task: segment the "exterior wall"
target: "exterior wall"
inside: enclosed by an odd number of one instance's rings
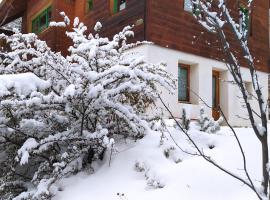
[[[212,71],[215,70],[220,72],[220,104],[222,109],[229,121],[234,126],[249,126],[249,121],[242,118],[247,118],[247,114],[243,108],[242,108],[239,89],[234,84],[230,83],[233,79],[227,69],[225,64],[215,60],[202,57],[154,45],[145,45],[134,48],[134,51],[137,51],[144,55],[148,62],[157,63],[161,61],[167,63],[168,70],[174,77],[177,81],[178,67],[178,62],[191,65],[190,76],[191,89],[202,98],[208,105],[212,106]],[[181,118],[182,107],[185,107],[189,112],[191,119],[198,119],[200,109],[203,105],[199,98],[191,93],[191,98],[190,103],[182,103],[178,102],[177,90],[173,96],[169,94],[165,91],[163,91],[162,96],[165,101],[169,106],[175,117]],[[263,93],[266,99],[268,95],[268,90],[267,86],[268,80],[268,75],[262,72],[258,72],[260,82],[263,87]],[[248,69],[242,67],[243,80],[249,84],[251,83],[251,78]],[[252,106],[255,106],[257,111],[258,111],[255,100],[251,100]],[[211,116],[211,109],[205,108],[208,114]],[[161,103],[157,104],[162,107]],[[168,112],[166,115],[169,117]],[[254,94],[254,91],[250,91]]]
[[[94,9],[86,14],[85,9],[86,0],[30,0],[26,1],[16,0],[6,0],[5,2],[11,2],[15,12],[10,14],[11,18],[18,14],[22,15],[21,12],[25,12],[24,4],[27,2],[27,14],[24,18],[28,23],[26,26],[24,23],[24,30],[31,31],[31,17],[50,1],[54,6],[53,16],[57,19],[59,11],[65,11],[70,17],[79,16],[82,21],[86,24],[91,32],[96,21],[101,21],[103,24],[103,36],[111,37],[125,26],[135,24],[135,37],[132,41],[145,40],[152,41],[156,44],[173,49],[212,59],[222,60],[221,54],[217,49],[207,45],[205,41],[215,43],[216,39],[215,35],[201,34],[204,30],[194,19],[190,13],[184,11],[184,0],[172,0],[164,2],[163,0],[127,0],[127,8],[116,14],[111,14],[110,9],[109,0],[94,0]],[[249,42],[251,51],[258,61],[257,68],[259,71],[269,72],[268,62],[269,54],[269,32],[268,28],[269,18],[269,1],[261,0],[254,0],[253,3],[251,25],[252,23],[252,35]],[[63,30],[58,32],[53,30],[48,36],[41,34],[41,38],[51,41],[48,43],[55,51],[59,51],[66,53],[65,49],[69,46],[70,42],[66,37]],[[243,0],[229,2],[235,16],[239,16],[238,9],[238,2]],[[238,50],[236,42],[231,46]],[[1,10],[7,7],[1,6],[0,13],[6,13]],[[192,45],[193,40],[196,40],[196,44]],[[194,36],[199,37],[199,39],[194,39]],[[228,40],[233,40],[231,36]],[[245,66],[244,61],[241,65]]]
[[[184,0],[170,0],[165,3],[161,0],[127,0],[127,8],[113,15],[110,11],[110,7],[109,0],[94,0],[94,6],[92,11],[86,13],[85,8],[86,0],[27,0],[26,14],[23,15],[23,23],[24,31],[31,32],[31,27],[32,19],[40,13],[47,6],[52,5],[53,10],[52,19],[56,21],[62,20],[59,14],[60,11],[65,11],[68,16],[72,19],[77,15],[88,27],[90,32],[97,21],[101,22],[104,28],[101,34],[103,36],[111,37],[127,25],[135,24],[134,30],[135,36],[131,42],[145,40],[152,41],[157,45],[143,45],[135,49],[144,54],[149,62],[154,62],[165,61],[168,65],[168,69],[177,79],[178,69],[178,62],[190,65],[190,85],[191,89],[210,105],[212,101],[212,71],[215,70],[219,71],[221,80],[220,85],[220,103],[226,116],[233,125],[243,125],[248,122],[235,116],[238,114],[245,118],[245,114],[239,102],[237,88],[227,82],[233,79],[232,78],[223,62],[216,61],[222,59],[220,52],[210,46],[205,44],[205,41],[214,42],[218,39],[214,35],[204,34],[200,34],[205,31],[194,19],[190,13],[184,11]],[[269,56],[269,2],[264,0],[255,0],[252,17],[252,35],[249,42],[252,52],[258,61],[256,64],[258,70],[269,72],[268,60]],[[55,51],[60,51],[64,54],[68,54],[67,49],[71,42],[65,35],[65,28],[49,28],[45,30],[39,35],[42,40],[46,40],[49,46]],[[177,92],[175,95],[163,94],[165,101],[169,103],[171,108],[176,117],[180,117],[182,108],[185,106],[190,112],[191,118],[195,119],[199,114],[201,103],[198,97],[192,93],[190,95],[190,104],[179,103],[177,99]],[[263,87],[263,92],[268,96],[267,85],[267,78],[266,73],[259,72],[259,74]],[[245,82],[250,82],[250,78],[247,69],[242,69]],[[231,6],[236,12],[234,13],[237,17],[237,3]],[[191,44],[194,39],[194,35],[200,39],[195,38],[197,44]],[[206,111],[211,115],[211,109]],[[235,49],[239,48],[234,44]]]
[[[76,9],[75,16],[79,16],[83,22],[87,25],[90,31],[93,31],[93,28],[96,22],[99,21],[102,23],[103,27],[101,35],[112,38],[115,34],[122,30],[125,26],[129,25],[133,25],[138,24],[134,27],[135,37],[130,41],[132,42],[145,40],[145,31],[144,33],[145,27],[145,5],[146,7],[145,0],[127,0],[127,5],[126,9],[119,12],[115,14],[111,13],[110,8],[110,0],[94,0],[93,10],[85,14],[85,2],[87,1],[81,0],[76,0]]]
[[[110,1],[106,0],[94,0],[94,7],[92,11],[86,12],[86,0],[68,0],[64,1],[52,0],[28,0],[27,3],[27,13],[23,21],[26,22],[25,28],[26,32],[31,32],[32,22],[33,18],[39,14],[43,9],[49,5],[52,5],[52,20],[57,21],[61,21],[62,19],[59,12],[64,11],[69,17],[72,21],[75,17],[79,17],[82,22],[88,27],[88,33],[93,32],[93,28],[96,22],[99,21],[102,23],[104,28],[102,30],[101,35],[105,37],[112,37],[126,26],[129,25],[135,25],[133,30],[135,33],[135,37],[129,41],[131,42],[142,41],[145,39],[145,5],[146,7],[145,0],[136,1],[138,0],[128,0],[126,9],[115,14],[110,13]],[[55,51],[59,51],[66,55],[68,54],[67,49],[70,46],[71,42],[65,34],[66,29],[59,27],[57,28],[49,28],[40,33],[39,35],[42,40],[46,40],[48,45]]]
[[[213,46],[217,46],[217,39],[216,35],[208,33],[197,23],[192,14],[184,10],[184,0],[172,0],[164,2],[163,0],[149,0],[147,6],[147,15],[146,38],[148,41],[152,41],[156,44],[168,48],[177,50],[212,59],[221,60],[223,59],[223,52],[216,50],[219,48],[213,48]],[[268,43],[269,39],[268,34],[268,24],[269,2],[264,0],[254,0],[253,3],[251,24],[251,30],[252,34],[249,39],[250,49],[252,53],[259,61],[257,64],[257,69],[265,72],[269,72],[268,63],[268,55],[269,57],[268,48],[269,48]],[[231,8],[236,19],[239,18],[238,4],[241,0],[236,1],[228,1],[228,3]],[[235,50],[240,49],[231,32],[227,26],[228,40],[231,41],[231,47],[235,49]],[[242,61],[241,66],[246,66],[245,60],[239,59]],[[207,44],[211,42],[211,46]],[[239,54],[239,58],[243,57]]]
[[[27,13],[25,17],[26,23],[26,28],[27,32],[31,32],[32,30],[32,20],[38,16],[43,10],[49,6],[55,7],[54,4],[53,0],[29,0],[27,3]],[[56,50],[56,45],[57,47],[56,40],[56,29],[54,28],[47,28],[39,34],[39,38],[42,40],[44,40],[47,42],[48,46],[54,50]],[[54,17],[54,11],[52,14],[52,17]]]
[[[60,22],[58,21],[63,21],[63,19],[59,12],[60,12],[64,11],[66,15],[70,18],[72,25],[75,14],[75,1],[71,0],[67,0],[63,1],[64,0],[57,0],[59,1],[54,1],[53,16],[52,20],[55,21]],[[55,51],[60,52],[65,55],[69,54],[68,53],[68,48],[72,43],[72,41],[67,37],[65,33],[67,30],[67,28],[60,27],[56,27],[55,30]]]
[[[59,12],[64,11],[72,20],[74,17],[74,12],[75,2],[73,1],[66,1],[44,0],[29,0],[27,3],[27,13],[25,17],[24,18],[24,24],[26,24],[26,28],[27,32],[31,32],[32,30],[32,20],[38,15],[46,8],[49,6],[52,6],[52,20],[55,21],[61,21],[64,19],[60,16]],[[70,47],[71,42],[70,40],[65,34],[66,29],[61,27],[50,27],[39,33],[39,38],[46,41],[49,47],[53,50],[58,52],[59,51],[63,53],[63,54],[67,54],[68,53],[67,49],[69,45]]]

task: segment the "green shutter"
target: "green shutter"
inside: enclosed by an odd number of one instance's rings
[[[117,13],[118,11],[118,0],[114,0],[114,13]]]
[[[242,6],[239,7],[240,13],[243,15],[241,16],[243,21],[242,20],[242,24],[240,24],[241,27],[244,33],[245,29],[248,33],[249,31],[249,26],[250,28],[249,19],[249,11],[246,7]]]
[[[93,0],[88,0],[88,11],[91,11],[93,8]]]

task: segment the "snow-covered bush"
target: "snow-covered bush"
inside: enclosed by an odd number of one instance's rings
[[[182,127],[186,130],[189,130],[190,126],[190,120],[188,114],[187,116],[187,112],[185,108],[183,108],[182,111],[182,119],[181,123]]]
[[[167,159],[171,159],[174,161],[172,162],[178,163],[182,162],[182,160],[177,153],[179,152],[176,151],[176,147],[172,145],[165,145],[166,146],[162,148],[164,149],[163,151],[164,155]]]
[[[220,130],[220,125],[222,124],[223,120],[223,118],[221,117],[216,121],[211,117],[208,116],[205,112],[204,108],[202,107],[200,110],[200,115],[198,119],[198,124],[200,128],[200,132],[201,131],[209,133],[215,133]]]
[[[149,165],[144,162],[135,161],[135,169],[136,171],[144,173],[144,176],[147,182],[147,186],[148,186],[154,189],[164,188],[165,187],[165,183],[164,182],[154,171]]]
[[[127,137],[140,138],[149,131],[153,120],[158,120],[160,116],[148,116],[145,110],[155,106],[155,101],[160,91],[159,87],[164,87],[172,92],[174,88],[174,82],[166,71],[164,64],[154,64],[148,63],[138,54],[127,50],[137,44],[127,44],[127,38],[133,36],[132,27],[126,27],[111,40],[107,38],[101,38],[98,33],[101,27],[99,22],[95,27],[96,34],[85,35],[87,29],[76,17],[71,32],[65,33],[73,41],[73,45],[69,48],[70,55],[65,57],[59,53],[52,52],[45,42],[39,40],[35,34],[26,34],[16,33],[12,36],[0,35],[0,39],[6,40],[9,48],[0,53],[0,73],[6,75],[1,75],[0,82],[6,83],[1,85],[0,120],[0,153],[1,157],[0,162],[0,199],[14,199],[18,200],[27,199],[39,200],[52,198],[58,180],[81,170],[89,164],[98,159],[102,159],[105,151],[110,144],[110,138],[121,135]],[[70,20],[62,13],[65,19],[64,25],[69,26]],[[20,87],[24,84],[28,87]]]

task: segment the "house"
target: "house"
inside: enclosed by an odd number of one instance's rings
[[[110,37],[127,25],[134,24],[135,36],[132,41],[145,40],[154,42],[154,45],[142,45],[134,49],[144,55],[149,62],[165,61],[168,65],[168,70],[176,77],[178,88],[176,94],[172,95],[163,92],[163,97],[176,117],[180,117],[183,107],[187,109],[192,119],[197,119],[202,103],[201,99],[211,106],[216,107],[220,105],[228,120],[232,125],[239,126],[248,125],[247,115],[241,104],[240,92],[232,82],[232,78],[223,60],[222,53],[213,47],[217,44],[215,36],[208,33],[196,22],[192,15],[193,10],[190,5],[190,0],[172,0],[168,1],[156,0],[30,0],[26,1],[16,0],[3,0],[0,6],[0,23],[6,24],[18,17],[22,17],[22,33],[33,32],[38,34],[41,39],[45,40],[52,49],[67,54],[67,48],[71,42],[65,36],[63,28],[48,27],[50,21],[61,21],[60,11],[64,11],[71,19],[77,16],[91,29],[97,21],[101,22],[104,28],[101,35]],[[251,18],[248,22],[249,26],[249,42],[251,50],[256,60],[256,65],[264,96],[268,97],[268,82],[269,32],[268,28],[269,18],[269,2],[264,0],[255,0]],[[244,61],[241,61],[243,78],[249,93],[254,93],[249,72],[245,65]],[[235,16],[239,16],[239,12],[245,8],[241,0],[231,1],[231,6]],[[220,114],[214,110],[208,109],[208,113],[213,115],[216,120]],[[251,103],[255,105],[255,99],[250,95]],[[235,49],[237,49],[237,43],[235,43]]]

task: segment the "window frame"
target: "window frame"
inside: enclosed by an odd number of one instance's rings
[[[186,7],[186,1],[189,1],[191,4],[191,6],[192,6],[192,1],[193,0],[183,0],[183,7],[184,11],[192,13],[193,11],[193,7],[189,7]]]
[[[111,14],[116,14],[125,10],[126,10],[127,6],[127,0],[125,0],[125,8],[121,10],[120,9],[121,4],[121,0],[110,0],[110,6]]]
[[[86,0],[85,5],[85,13],[88,13],[93,11],[94,7],[94,0]],[[90,4],[88,3],[92,2],[92,5],[90,9],[90,5],[89,7]]]
[[[178,102],[183,103],[190,103],[190,88],[189,90],[190,86],[190,65],[184,64],[179,62],[178,65],[178,72],[177,76],[178,86],[177,90],[178,94]],[[187,80],[186,93],[187,95],[185,99],[180,99],[179,96],[179,71],[181,68],[184,69],[188,70],[187,71]]]
[[[52,17],[49,16],[50,11],[52,16],[52,5],[51,7],[51,5],[49,6],[44,9],[36,16],[32,19],[32,23],[31,32],[38,34],[39,34],[48,28]],[[40,21],[42,17],[44,17],[45,15],[46,21],[45,25],[41,26],[41,21]],[[37,27],[38,28],[34,29],[34,25],[36,22]]]
[[[126,9],[127,5],[127,0],[125,0],[125,8],[121,10],[120,10],[122,3],[121,5],[121,0],[118,0],[118,12],[120,12]]]

